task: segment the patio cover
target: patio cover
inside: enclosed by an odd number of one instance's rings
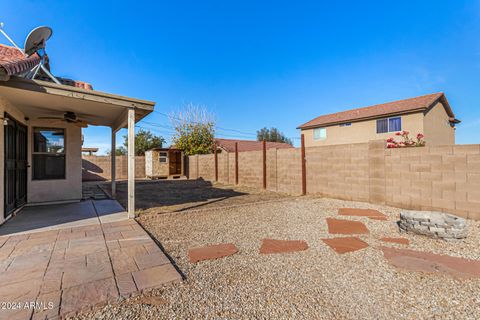
[[[30,119],[54,115],[59,116],[68,111],[77,113],[80,119],[90,125],[107,126],[112,129],[111,150],[115,150],[115,133],[122,128],[128,128],[128,212],[130,217],[134,217],[134,182],[135,178],[134,131],[135,124],[153,111],[155,103],[150,101],[143,100],[65,85],[61,85],[45,81],[27,79],[13,76],[7,81],[0,81],[0,95],[6,99],[22,112]],[[112,196],[115,196],[115,153],[112,151]]]

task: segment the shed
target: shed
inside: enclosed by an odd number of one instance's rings
[[[184,153],[182,150],[174,148],[153,148],[145,152],[145,163],[146,177],[151,179],[166,178],[179,178],[184,175]]]

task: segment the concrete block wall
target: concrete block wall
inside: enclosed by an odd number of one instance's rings
[[[349,200],[369,201],[369,148],[368,144],[354,144],[350,145],[346,145],[306,148],[306,161],[307,193],[312,194],[319,194],[325,196]]]
[[[94,181],[111,180],[111,160],[110,156],[94,156],[82,155],[82,181]],[[127,156],[116,156],[116,180],[123,180],[128,178],[128,160]],[[135,156],[135,174],[136,178],[145,178],[145,156]]]
[[[278,150],[276,149],[269,149],[271,150],[267,150],[267,155],[266,153],[267,161],[267,190],[277,192],[278,190],[278,186],[277,181],[278,183],[277,174],[277,168]]]
[[[239,176],[239,184],[255,188],[263,188],[263,169],[262,164],[263,158],[262,151],[253,151],[251,152],[240,152],[238,156],[239,162],[238,166]]]
[[[480,220],[480,145],[453,145],[449,146],[435,146],[420,148],[398,149],[387,149],[385,153],[386,183],[386,203],[395,206],[418,210],[437,210],[452,213],[459,216],[476,220]]]
[[[212,154],[209,154],[205,155],[199,155],[197,159],[198,161],[198,171],[202,178],[213,181],[215,178],[214,155]]]
[[[228,153],[220,153],[217,155],[218,163],[218,176],[219,182],[227,184],[229,184],[229,157]]]
[[[302,193],[301,152],[299,148],[293,148],[289,149],[277,149],[276,168],[276,188],[278,192],[295,195],[299,195]],[[267,161],[267,169],[269,164]],[[268,186],[268,179],[267,184]]]
[[[386,149],[384,141],[372,141],[367,143],[306,148],[306,173],[307,193],[334,198],[383,204],[414,210],[437,210],[480,221],[480,145],[429,146],[418,148]],[[299,148],[293,149],[273,149],[267,150],[266,166],[267,190],[295,195],[301,194],[302,179],[301,174],[301,152]],[[239,153],[239,184],[261,189],[263,186],[262,151]],[[189,156],[189,178],[202,177],[207,180],[214,180],[214,155]],[[219,182],[235,184],[235,153],[219,154],[218,161]],[[195,159],[198,159],[199,167],[197,172]]]

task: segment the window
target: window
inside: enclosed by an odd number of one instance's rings
[[[394,132],[403,130],[401,128],[401,119],[400,117],[396,117],[394,118],[389,118],[389,132]]]
[[[166,152],[160,152],[159,155],[159,162],[162,163],[167,163],[168,155],[168,153]]]
[[[401,121],[401,117],[392,117],[394,118],[381,119],[377,120],[377,133],[397,132],[402,130]]]
[[[351,124],[349,121],[348,123],[344,123],[339,125],[340,127],[351,126]]]
[[[314,137],[314,140],[325,140],[327,136],[326,132],[326,128],[315,128],[313,133]]]
[[[32,155],[33,161],[33,165],[32,180],[65,179],[65,133],[64,129],[51,128],[53,129],[45,128],[34,128],[33,133],[33,151]]]

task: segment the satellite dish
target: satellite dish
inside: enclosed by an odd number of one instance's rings
[[[27,56],[30,56],[39,50],[44,49],[46,45],[46,41],[50,38],[53,32],[51,28],[46,26],[42,26],[34,29],[30,32],[26,39],[24,47],[24,51]]]

